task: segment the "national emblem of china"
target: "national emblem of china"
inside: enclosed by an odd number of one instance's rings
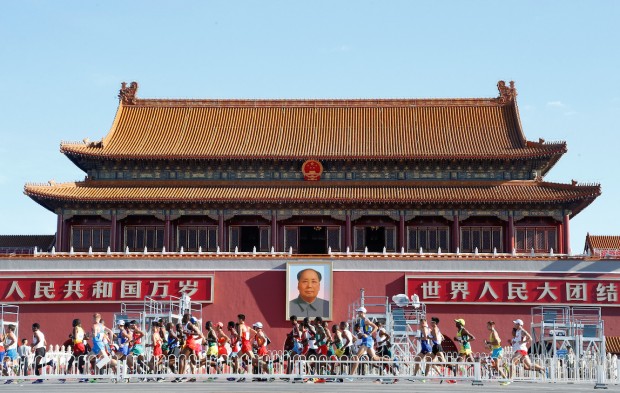
[[[302,172],[304,176],[304,180],[311,181],[316,181],[320,180],[323,170],[323,166],[319,161],[315,160],[308,160],[303,163],[302,168]]]

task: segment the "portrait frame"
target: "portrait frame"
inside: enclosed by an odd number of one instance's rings
[[[325,320],[331,321],[333,317],[333,263],[330,261],[323,262],[319,261],[307,262],[287,262],[286,277],[286,290],[285,303],[286,311],[285,316],[287,321],[291,315],[296,315],[300,321],[307,316],[314,317],[320,315]],[[321,306],[322,312],[312,309],[307,313],[301,313],[295,301],[301,296],[298,287],[298,283],[297,274],[308,269],[315,270],[321,274],[320,289],[317,296],[317,300]],[[329,302],[326,306],[324,302]]]

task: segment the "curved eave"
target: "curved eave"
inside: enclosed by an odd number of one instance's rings
[[[482,187],[468,193],[467,187],[449,190],[444,187],[423,187],[419,192],[427,197],[408,197],[416,191],[405,187],[357,188],[301,187],[282,188],[258,187],[181,187],[173,188],[151,187],[124,187],[106,188],[90,187],[91,196],[78,193],[79,183],[73,187],[65,185],[59,186],[26,186],[24,192],[38,203],[50,210],[66,204],[97,204],[101,205],[144,204],[245,204],[251,206],[259,204],[276,205],[391,205],[395,206],[410,205],[431,205],[435,206],[458,205],[469,205],[473,206],[496,205],[512,206],[525,205],[543,205],[562,204],[571,208],[574,216],[593,201],[600,193],[600,186],[581,186],[550,184],[552,189],[573,191],[551,198],[545,195],[513,197],[509,186],[495,192],[503,197],[493,197]],[[59,193],[57,187],[68,187],[72,189],[70,193]],[[335,196],[315,195],[319,193],[336,194]],[[436,193],[437,197],[429,198],[428,194]],[[107,197],[99,195],[106,192],[112,196]],[[208,196],[209,192],[218,196]],[[300,195],[311,194],[310,197]]]
[[[547,149],[536,152],[514,153],[481,155],[477,154],[454,154],[418,155],[414,156],[408,155],[363,155],[358,156],[346,155],[297,155],[293,156],[287,155],[254,155],[250,156],[244,155],[194,155],[190,156],[182,155],[162,155],[110,154],[94,151],[90,148],[74,149],[64,145],[60,150],[71,159],[76,165],[81,166],[80,159],[102,159],[124,161],[147,161],[170,160],[190,161],[194,160],[207,161],[211,160],[220,161],[226,161],[230,160],[237,161],[279,160],[288,161],[300,161],[311,159],[326,161],[354,161],[369,160],[392,161],[396,160],[417,161],[452,161],[456,160],[479,161],[492,161],[523,160],[553,158],[557,161],[566,151],[566,147],[555,149]]]

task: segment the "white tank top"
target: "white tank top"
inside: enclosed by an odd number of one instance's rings
[[[7,335],[5,338],[5,346],[6,350],[18,349],[17,348],[17,341],[12,340],[10,336]]]
[[[523,341],[522,330],[520,329],[516,332],[513,345],[513,351],[521,350],[523,351],[527,351],[527,343]]]
[[[45,339],[44,335],[40,330],[33,334],[33,344],[35,345],[34,349],[44,348],[44,345]]]

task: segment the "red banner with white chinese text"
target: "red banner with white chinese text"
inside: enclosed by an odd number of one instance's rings
[[[456,275],[445,275],[437,274],[426,274],[406,275],[405,280],[406,293],[411,298],[412,294],[417,294],[423,303],[455,304],[486,304],[519,305],[527,304],[536,305],[577,305],[620,306],[618,293],[620,286],[620,279],[612,278],[588,278],[560,277],[556,275],[545,277],[518,276],[504,277],[476,273],[475,278],[468,278],[466,274]]]
[[[157,300],[167,300],[171,297],[180,297],[184,294],[190,296],[192,302],[212,303],[214,290],[214,275],[190,272],[182,274],[172,274],[168,272],[149,272],[125,274],[87,273],[72,275],[56,275],[47,273],[34,273],[26,275],[12,275],[0,276],[0,302],[7,303],[74,303],[78,302],[99,303],[134,302],[142,301],[147,297]]]

